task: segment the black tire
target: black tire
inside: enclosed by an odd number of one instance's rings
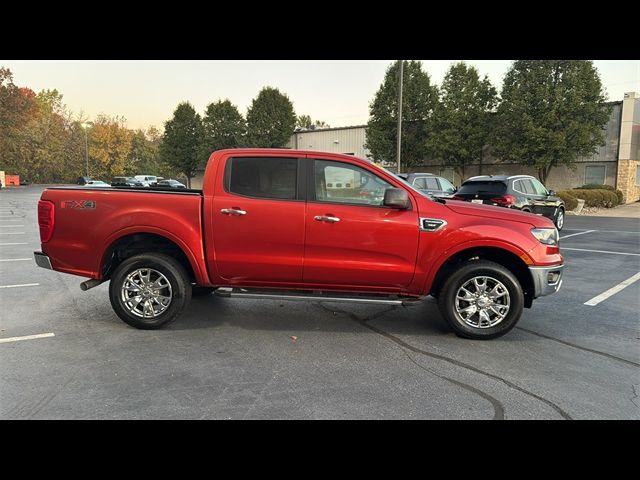
[[[115,312],[124,322],[138,329],[158,329],[168,324],[176,319],[190,302],[192,289],[189,277],[183,266],[174,258],[165,254],[147,253],[131,257],[123,261],[112,274],[109,289],[110,301]],[[170,302],[163,312],[153,318],[144,318],[133,313],[126,307],[122,297],[122,288],[128,275],[138,270],[148,268],[160,273],[165,277],[171,289]],[[167,288],[163,293],[168,293]]]
[[[565,216],[565,212],[563,208],[559,208],[554,219],[554,223],[558,231],[562,230],[564,226]],[[559,224],[559,219],[561,219],[561,221]]]
[[[192,297],[203,297],[209,295],[215,291],[214,287],[192,286]]]
[[[438,302],[439,309],[442,315],[457,335],[465,338],[482,340],[500,337],[510,331],[516,324],[521,317],[524,305],[524,295],[520,284],[514,274],[501,265],[487,260],[478,260],[465,263],[449,277],[440,291]],[[504,285],[509,294],[510,306],[505,318],[495,325],[490,327],[480,327],[468,325],[459,315],[456,310],[456,296],[459,289],[468,281],[478,276],[486,276],[499,281]]]

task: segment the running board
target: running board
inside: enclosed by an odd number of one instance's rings
[[[269,299],[275,300],[312,301],[339,302],[375,304],[396,305],[404,305],[415,304],[421,302],[423,298],[405,297],[399,297],[395,295],[361,295],[350,293],[346,294],[342,294],[338,292],[320,292],[316,293],[308,292],[247,289],[224,287],[220,287],[213,292],[217,296],[229,298]]]

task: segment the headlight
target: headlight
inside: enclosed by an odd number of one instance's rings
[[[531,230],[532,235],[541,243],[550,246],[557,246],[559,241],[559,236],[558,232],[556,228],[535,228]]]

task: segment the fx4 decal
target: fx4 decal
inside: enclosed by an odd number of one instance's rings
[[[87,200],[86,201],[80,200],[81,201],[75,200],[68,200],[61,203],[61,208],[78,209],[96,209],[96,202]]]

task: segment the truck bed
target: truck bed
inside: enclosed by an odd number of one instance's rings
[[[42,244],[42,251],[50,256],[56,270],[97,279],[103,278],[105,264],[109,261],[110,248],[117,242],[131,235],[161,236],[182,248],[191,263],[196,277],[204,283],[208,282],[203,248],[202,217],[203,194],[201,190],[159,187],[119,187],[103,188],[79,186],[46,188],[41,198],[55,204],[55,217],[53,235],[49,242]]]

